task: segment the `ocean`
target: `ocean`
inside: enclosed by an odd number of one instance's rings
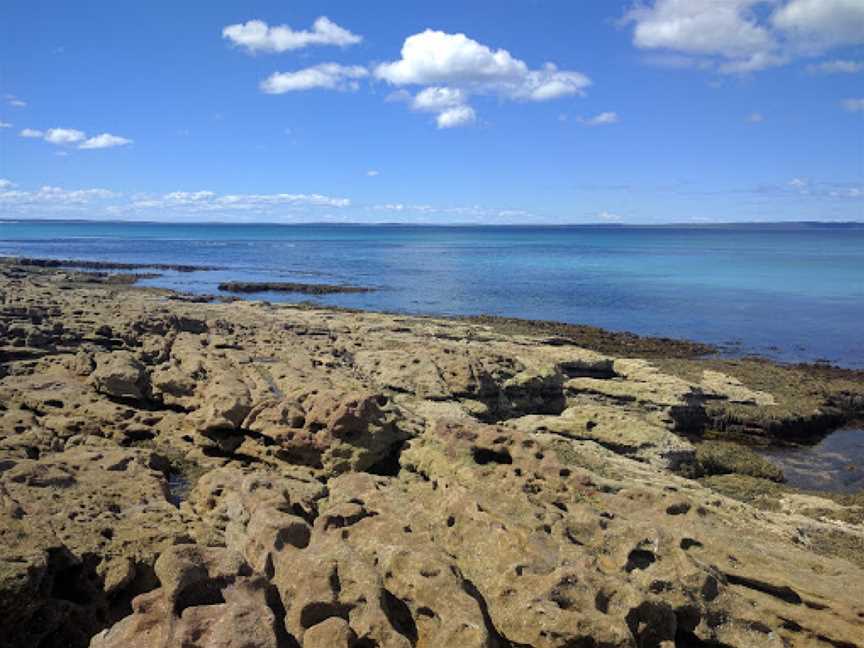
[[[265,293],[247,297],[275,301],[311,301],[337,306],[418,314],[455,315],[486,314],[581,323],[642,334],[692,339],[720,345],[726,354],[757,354],[784,361],[825,361],[852,368],[864,368],[864,226],[834,227],[813,225],[696,227],[566,227],[347,225],[269,225],[0,221],[0,255],[219,266],[218,270],[189,273],[167,272],[141,283],[195,293],[217,293],[217,283],[228,280],[351,284],[376,288],[375,292],[314,297]]]

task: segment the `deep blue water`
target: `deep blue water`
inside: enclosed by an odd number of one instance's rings
[[[663,228],[346,226],[342,225],[263,225],[116,223],[0,222],[0,254],[55,258],[218,265],[224,270],[186,274],[170,273],[144,283],[192,292],[216,292],[216,284],[226,279],[346,283],[379,288],[377,292],[313,298],[322,303],[367,309],[436,314],[491,314],[582,323],[645,334],[687,338],[720,344],[744,353],[756,353],[790,361],[823,359],[845,366],[864,368],[864,227],[843,229],[796,227]],[[308,298],[302,296],[269,294],[255,297],[289,302]]]

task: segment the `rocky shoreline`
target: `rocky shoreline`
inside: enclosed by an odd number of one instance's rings
[[[446,320],[241,301],[197,303],[168,291],[135,287],[113,275],[0,260],[0,646],[79,647],[464,647],[609,648],[613,647],[864,646],[864,498],[795,491],[772,466],[732,440],[773,443],[812,438],[864,414],[864,377],[858,372],[811,366],[785,366],[759,360],[704,358],[686,343],[639,338],[582,327],[489,319]]]

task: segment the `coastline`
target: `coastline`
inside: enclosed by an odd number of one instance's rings
[[[771,466],[733,440],[770,444],[814,439],[864,414],[864,373],[832,367],[706,357],[704,345],[549,322],[487,317],[422,317],[228,299],[199,303],[167,290],[137,287],[110,274],[23,265],[0,260],[0,344],[2,551],[0,558],[0,635],[23,645],[34,639],[97,647],[136,645],[146,625],[190,636],[208,624],[183,609],[254,620],[255,632],[271,632],[260,645],[324,645],[329,632],[389,645],[594,645],[624,646],[645,639],[755,645],[772,635],[794,647],[828,636],[837,646],[860,637],[864,538],[864,498],[787,489]],[[88,583],[73,591],[55,584],[83,578]],[[204,574],[199,589],[183,585],[192,573]],[[517,620],[506,610],[528,610]]]

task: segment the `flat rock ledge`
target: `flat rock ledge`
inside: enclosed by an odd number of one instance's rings
[[[250,302],[190,303],[134,286],[73,282],[63,270],[0,262],[0,647],[91,648],[425,648],[864,647],[864,506],[824,495],[786,491],[781,475],[721,439],[702,447],[700,437],[748,434],[763,441],[844,420],[860,412],[864,390],[858,375],[753,363],[629,357],[472,322],[333,311]],[[751,485],[746,497],[729,487],[733,481]]]

